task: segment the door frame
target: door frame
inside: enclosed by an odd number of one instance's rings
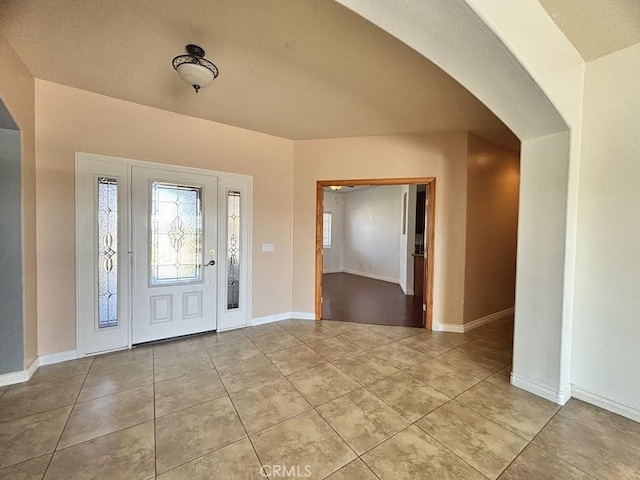
[[[75,152],[75,194],[76,244],[75,249],[76,271],[76,357],[108,352],[132,347],[132,299],[133,284],[131,263],[133,258],[132,253],[133,230],[131,226],[131,171],[133,167],[140,167],[200,175],[214,176],[218,177],[218,226],[217,230],[218,260],[218,275],[216,325],[216,330],[221,331],[248,326],[252,317],[252,248],[253,176],[178,165],[146,161],[82,152]],[[93,238],[92,230],[87,231],[86,222],[87,197],[83,193],[82,183],[91,162],[120,165],[127,168],[126,189],[127,207],[126,218],[127,228],[124,240],[126,251],[121,261],[128,265],[125,282],[127,286],[128,301],[126,318],[122,319],[122,326],[127,329],[128,339],[127,346],[96,352],[85,352],[83,342],[83,316],[87,310],[86,303],[90,298],[93,302],[95,284],[93,274],[89,272],[87,253],[87,238]],[[226,256],[226,242],[227,196],[229,191],[239,191],[241,195],[241,235],[241,248],[245,251],[241,272],[240,308],[231,310],[227,310],[226,293]]]
[[[402,178],[322,180],[318,180],[316,184],[316,235],[315,258],[315,318],[318,322],[322,317],[323,252],[322,238],[323,236],[324,188],[332,186],[373,186],[396,185],[413,185],[424,184],[428,185],[425,211],[427,215],[427,234],[428,242],[425,251],[426,256],[425,269],[425,282],[423,295],[425,316],[425,326],[426,330],[432,330],[433,316],[433,293],[434,259],[435,221],[436,177],[411,177]]]

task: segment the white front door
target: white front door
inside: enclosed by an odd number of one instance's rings
[[[149,168],[132,167],[132,202],[131,206],[133,262],[132,323],[132,344],[213,330],[217,328],[217,228],[217,177]]]

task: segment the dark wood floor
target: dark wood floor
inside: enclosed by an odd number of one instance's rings
[[[344,273],[323,274],[323,319],[328,319],[355,322],[389,325],[417,327],[422,327],[422,298],[414,296],[406,296],[397,284]]]

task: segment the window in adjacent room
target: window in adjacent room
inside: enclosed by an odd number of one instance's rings
[[[332,223],[332,212],[324,212],[323,215],[323,248],[331,248],[331,241],[332,235],[331,237]]]

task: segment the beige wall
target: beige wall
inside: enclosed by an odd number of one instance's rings
[[[293,142],[275,137],[127,102],[41,80],[36,80],[37,182],[38,223],[37,228],[38,271],[40,286],[38,301],[39,324],[38,354],[75,349],[75,257],[74,164],[75,152],[85,152],[252,175],[254,180],[253,243],[253,317],[291,311],[292,206],[293,188]],[[273,253],[262,253],[261,243],[273,243],[275,248]],[[211,90],[202,94],[216,94]]]
[[[470,134],[468,140],[467,203],[466,222],[466,258],[465,271],[464,322],[467,323],[513,307],[515,299],[516,255],[519,183],[519,155],[499,147],[492,143]]]
[[[575,393],[584,398],[640,421],[640,355],[637,350],[640,343],[640,190],[640,99],[638,84],[640,76],[640,43],[588,63],[586,68],[582,146],[580,177],[576,285],[571,378]]]
[[[22,140],[22,187],[23,273],[24,317],[24,344],[25,368],[37,357],[37,306],[36,233],[36,192],[35,159],[35,118],[34,95],[34,78],[1,34],[0,37],[0,96],[20,128]]]
[[[315,204],[316,180],[326,180],[370,178],[437,177],[435,244],[434,322],[461,324],[463,320],[464,264],[464,242],[466,194],[466,133],[398,135],[300,141],[295,142],[294,185],[294,217],[293,310],[312,312],[314,308],[315,251]]]

